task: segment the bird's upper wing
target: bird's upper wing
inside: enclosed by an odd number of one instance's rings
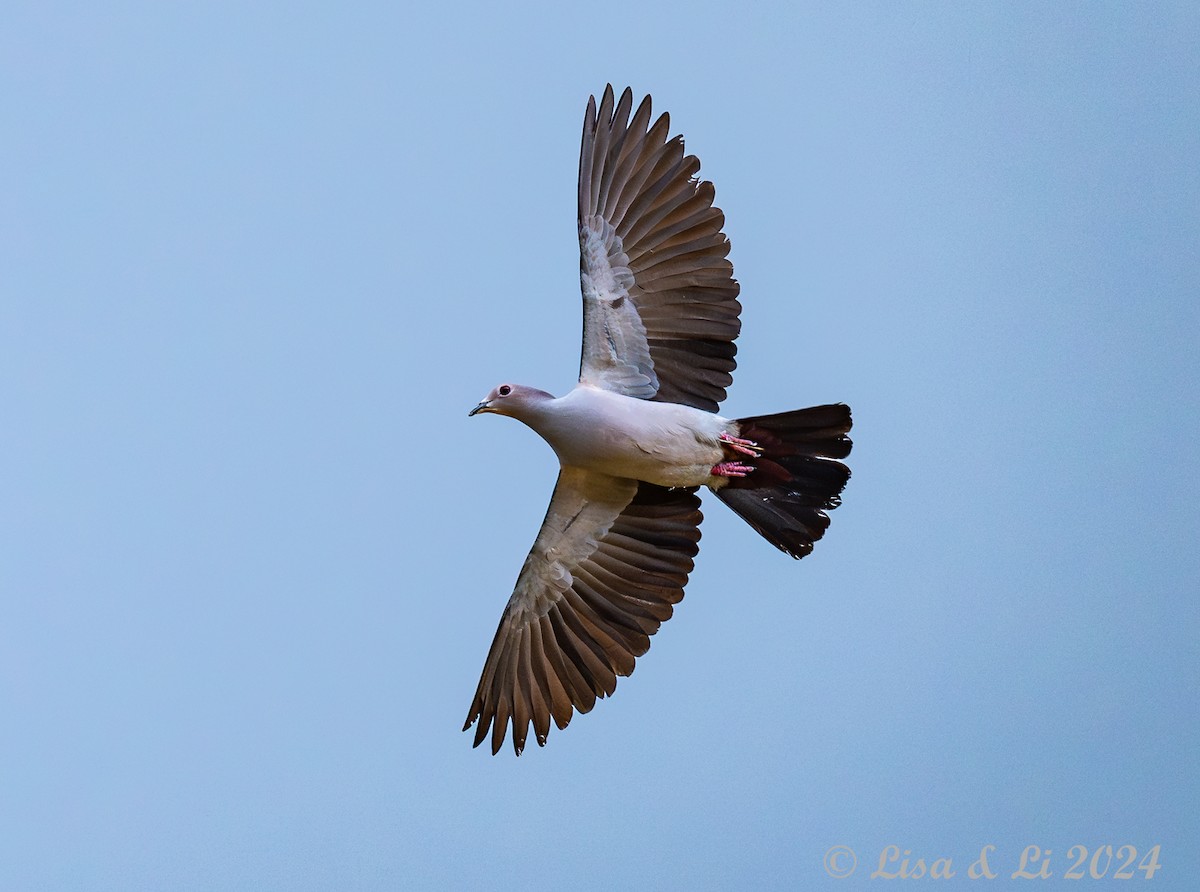
[[[668,138],[669,116],[663,113],[651,126],[651,99],[647,95],[631,118],[632,92],[627,88],[617,102],[609,85],[597,109],[595,96],[589,100],[583,128],[579,177],[578,212],[584,318],[580,381],[631,396],[684,404],[715,412],[732,380],[740,321],[739,287],[726,256],[730,246],[722,231],[725,216],[714,205],[713,184],[695,179],[701,165],[695,156],[685,156],[682,136]]]
[[[538,743],[544,745],[553,719],[559,729],[565,728],[575,711],[590,712],[597,698],[613,694],[617,677],[631,674],[637,657],[649,650],[649,638],[672,613],[674,604],[680,601],[699,546],[701,515],[695,489],[667,489],[650,484],[563,467],[544,522],[520,574],[489,651],[464,730],[478,720],[475,747],[490,735],[493,754],[501,748],[511,719],[514,747],[519,756],[525,744],[531,720]]]

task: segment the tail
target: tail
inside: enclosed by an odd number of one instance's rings
[[[746,477],[731,477],[726,484],[714,490],[718,497],[771,543],[797,560],[810,553],[829,525],[828,511],[840,505],[840,495],[851,474],[848,467],[838,460],[850,454],[852,443],[847,435],[853,423],[848,405],[832,404],[776,414],[739,419],[737,436],[753,441],[762,453],[754,458],[738,455],[737,460],[755,467]]]

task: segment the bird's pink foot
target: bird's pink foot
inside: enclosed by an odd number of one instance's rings
[[[758,444],[751,440],[734,437],[726,432],[722,432],[717,436],[720,442],[734,452],[755,457],[759,456],[763,450]]]
[[[755,467],[737,462],[722,462],[712,467],[711,472],[712,476],[737,477],[744,477],[755,470]]]

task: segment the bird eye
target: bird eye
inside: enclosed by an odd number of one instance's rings
[[[505,397],[511,394],[512,388],[506,384],[502,385],[498,388],[498,393],[501,397]]]

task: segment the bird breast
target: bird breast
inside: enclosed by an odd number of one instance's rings
[[[625,396],[582,384],[563,397],[548,402],[539,418],[529,422],[554,449],[562,464],[671,487],[700,485],[709,482],[711,467],[723,459],[723,451],[717,436],[737,426],[718,415],[682,405],[653,402]]]

